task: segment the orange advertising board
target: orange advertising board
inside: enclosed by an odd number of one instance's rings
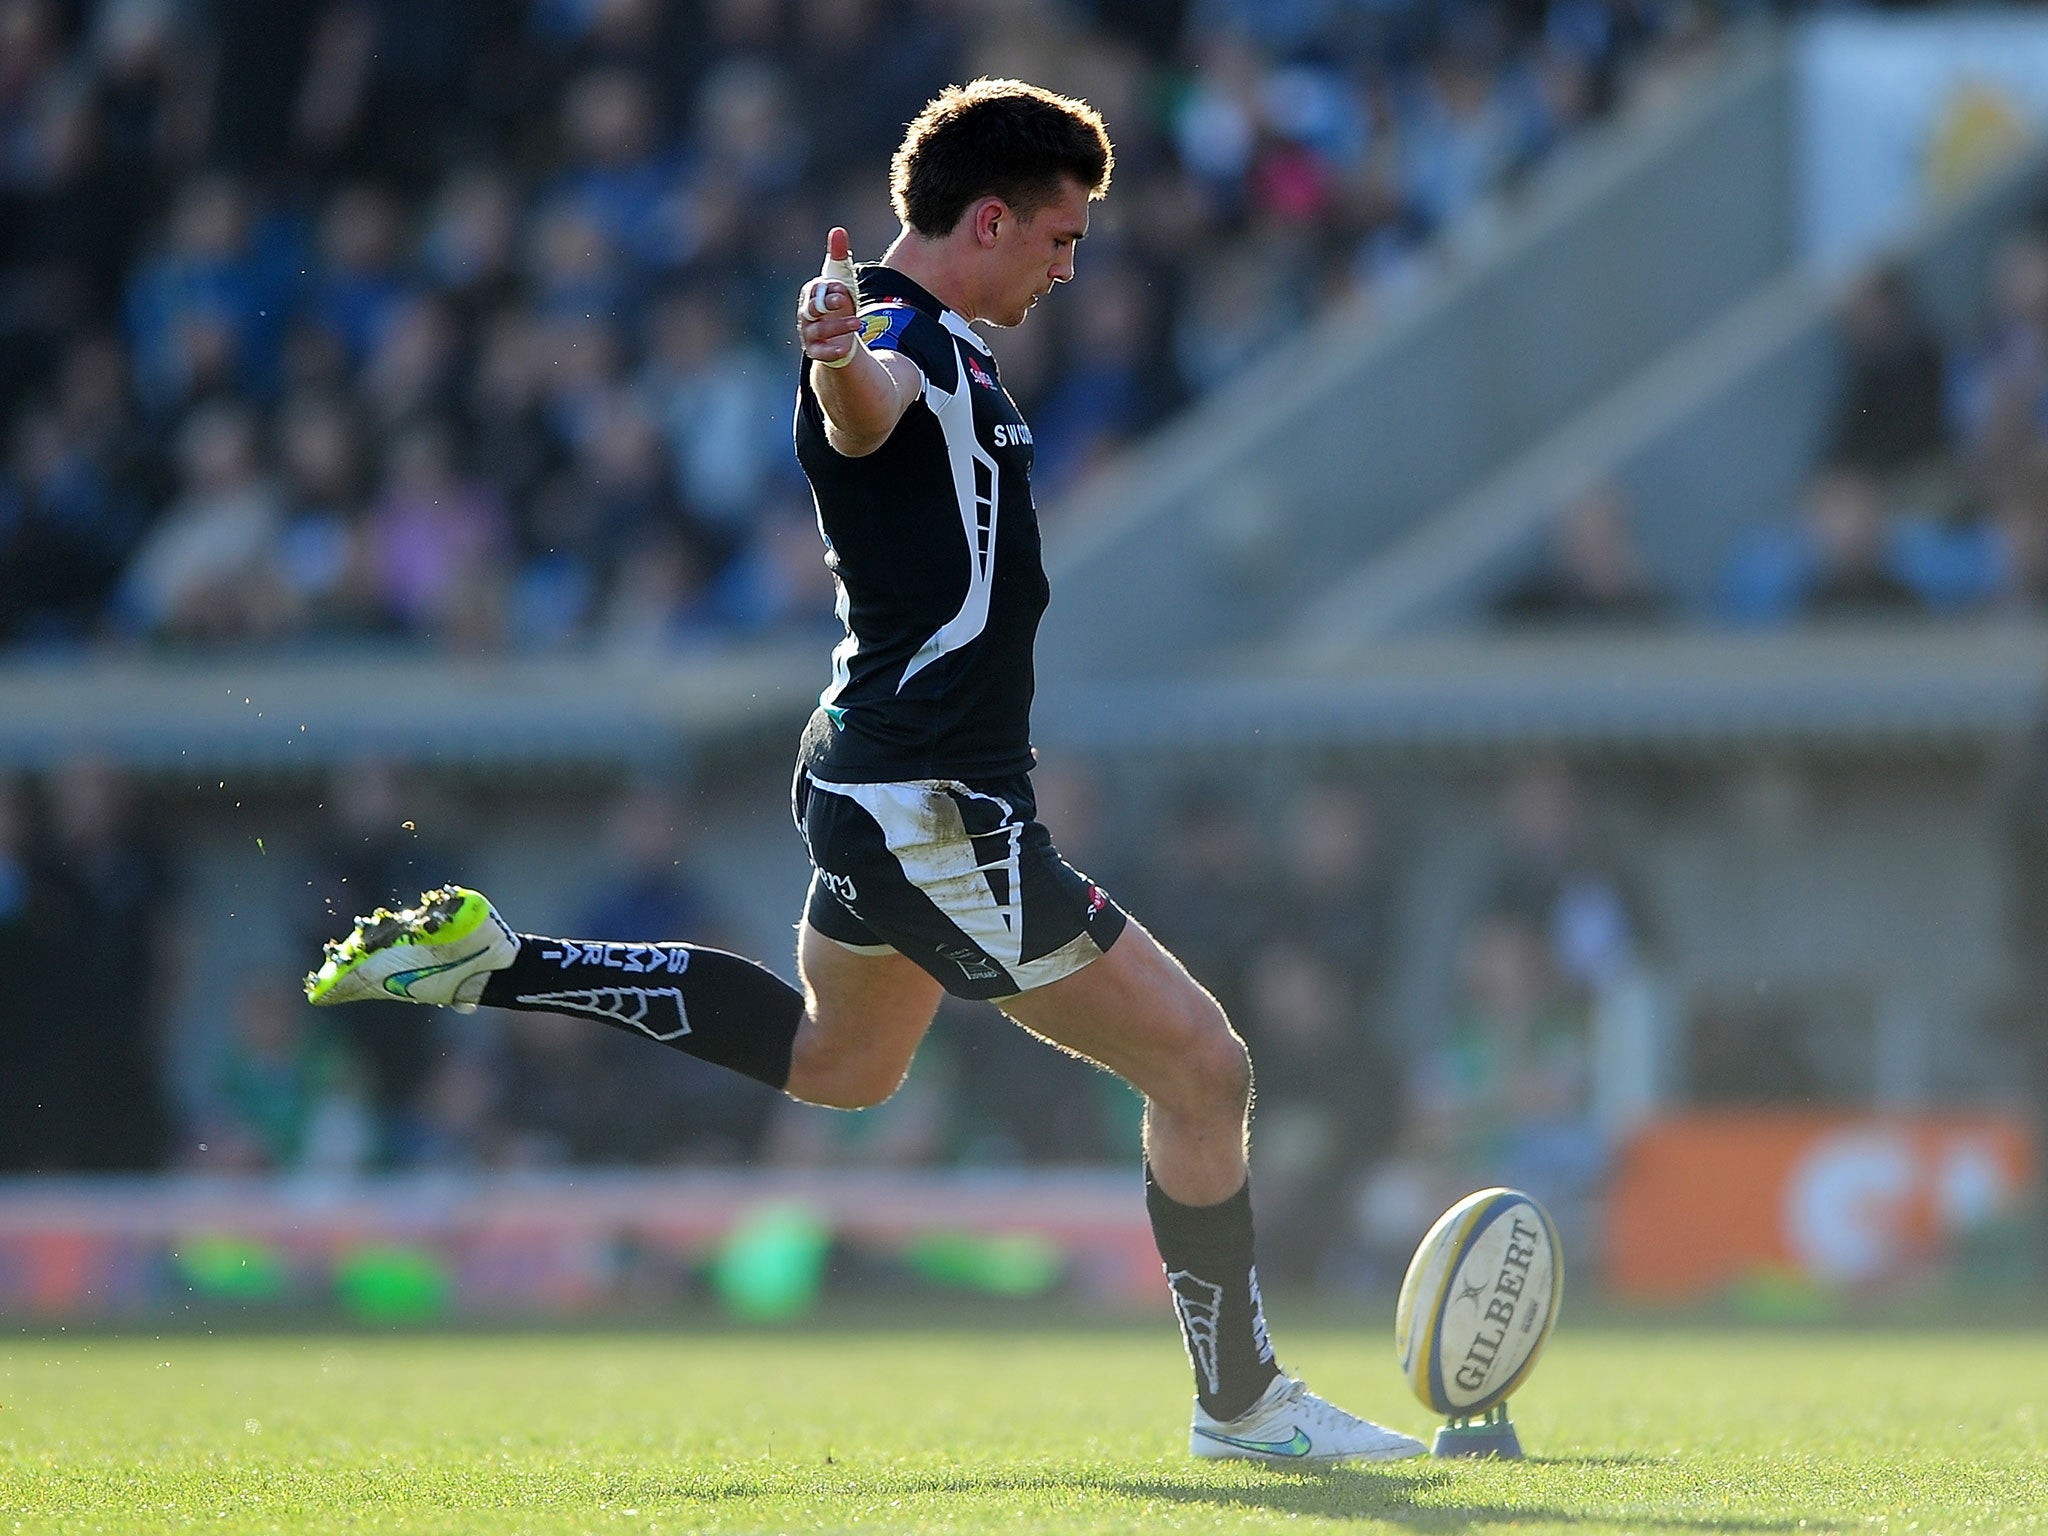
[[[1903,1115],[1749,1109],[1694,1113],[1653,1122],[1634,1135],[1621,1152],[1606,1216],[1606,1279],[1615,1293],[1647,1301],[1705,1297],[1759,1274],[1793,1275],[1826,1286],[1853,1286],[1892,1279],[1940,1259],[1958,1237],[2016,1212],[2027,1198],[2037,1162],[2025,1121],[2002,1113]]]

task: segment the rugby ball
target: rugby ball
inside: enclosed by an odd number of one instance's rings
[[[1562,1268],[1558,1237],[1550,1217],[1532,1197],[1514,1189],[1492,1188],[1469,1195],[1441,1216],[1421,1242],[1406,1272],[1397,1307],[1396,1338],[1401,1368],[1414,1394],[1432,1410],[1453,1417],[1475,1417],[1507,1399],[1528,1377],[1550,1333],[1561,1300]]]

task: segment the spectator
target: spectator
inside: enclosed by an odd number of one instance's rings
[[[287,978],[267,972],[247,978],[234,993],[229,1031],[213,1088],[210,1123],[204,1126],[207,1149],[196,1165],[213,1170],[297,1170],[352,1173],[368,1162],[374,1146],[374,1123],[355,1086],[352,1064],[336,1042],[328,1037]]]
[[[715,294],[691,288],[673,292],[656,307],[648,330],[648,360],[639,377],[640,389],[653,406],[666,437],[675,491],[689,508],[729,544],[739,539],[772,482],[787,475],[788,425],[780,408],[788,386],[782,370],[763,349],[737,332],[729,309]]]
[[[633,297],[631,269],[622,258],[613,233],[589,206],[565,199],[546,206],[535,218],[526,248],[526,265],[535,314],[561,321],[615,321],[628,314]]]
[[[509,541],[504,506],[487,487],[460,475],[449,431],[442,422],[429,421],[408,429],[392,447],[383,491],[368,515],[369,560],[380,601],[406,630],[453,644],[491,644],[501,631],[499,555]]]
[[[1150,327],[1146,293],[1129,267],[1114,266],[1090,273],[1089,285],[1077,292],[1076,340],[1069,349],[1071,365],[1035,417],[1033,479],[1048,494],[1055,494],[1129,441],[1151,418],[1144,344]]]
[[[264,388],[272,378],[275,348],[285,305],[258,259],[246,192],[240,183],[223,174],[209,174],[184,185],[170,215],[165,249],[139,266],[130,285],[126,305],[129,340],[134,352],[137,392],[150,410],[164,417],[174,416],[190,403],[213,394]]]
[[[1795,523],[1762,529],[1739,545],[1724,574],[1724,603],[1730,616],[1742,623],[1784,623],[1794,619],[1882,616],[1921,612],[1921,598],[1904,575],[1896,529],[1886,506],[1883,488],[1863,471],[1829,465],[1813,480]]]
[[[1501,822],[1503,846],[1481,911],[1522,925],[1544,943],[1553,976],[1585,994],[1634,967],[1645,945],[1638,903],[1621,874],[1594,850],[1579,783],[1561,762],[1539,761],[1514,772],[1503,788]]]
[[[2010,237],[1996,254],[1984,336],[1957,359],[1950,388],[1961,439],[1981,483],[1995,483],[2016,460],[2024,459],[2040,437],[2048,402],[2048,232],[2034,227]]]
[[[1617,486],[1602,482],[1573,501],[1551,525],[1549,557],[1545,566],[1505,591],[1493,604],[1494,617],[1510,624],[1648,624],[1667,617],[1670,598],[1655,584],[1633,530],[1628,503]]]
[[[1501,1183],[1535,1193],[1567,1227],[1593,1186],[1602,1166],[1601,1140],[1592,1121],[1588,1020],[1561,982],[1541,932],[1519,918],[1503,915],[1481,920],[1468,934],[1460,959],[1460,999],[1446,1026],[1425,1048],[1409,1088],[1410,1147],[1435,1174],[1438,1209],[1468,1189]]]
[[[634,71],[609,67],[583,76],[572,83],[564,97],[562,134],[567,147],[567,164],[555,193],[564,210],[572,210],[592,236],[645,270],[658,273],[678,267],[688,254],[690,233],[678,166],[657,141],[657,122],[650,88]]]
[[[2048,594],[2048,547],[2044,547],[2044,514],[2048,514],[2048,453],[2038,448],[2027,459],[2013,463],[1990,488],[1989,505],[1968,505],[1946,516],[1923,513],[1901,517],[1895,533],[1897,570],[1929,612],[1948,614],[1980,610],[2031,610]]]
[[[19,419],[6,479],[0,481],[0,638],[42,644],[83,642],[100,630],[103,606],[137,540],[142,517],[131,479],[134,467],[123,463],[118,446],[95,441],[94,422],[81,422],[60,406],[31,410]]]
[[[1836,406],[1828,453],[1830,463],[1878,477],[1893,477],[1922,467],[1946,451],[1945,366],[1941,345],[1920,310],[1905,273],[1894,265],[1880,265],[1863,276],[1850,292],[1840,324],[1846,353],[1846,381]]]
[[[1687,1101],[1701,1105],[1812,1104],[1825,1098],[1823,1079],[1810,1062],[1807,1043],[1813,1032],[1798,1006],[1773,998],[1710,996],[1692,1013],[1685,1034],[1683,1068]]]
[[[1174,952],[1202,956],[1205,980],[1233,1018],[1241,1016],[1241,987],[1251,948],[1258,936],[1244,919],[1254,909],[1266,877],[1257,829],[1247,809],[1233,792],[1219,785],[1193,785],[1178,791],[1170,823],[1174,830],[1131,872],[1139,878],[1132,907]]]
[[[517,228],[520,216],[519,190],[511,178],[490,166],[468,167],[449,176],[437,193],[420,244],[420,264],[427,281],[471,326],[508,304],[516,295],[515,253]]]
[[[539,546],[520,572],[517,626],[524,640],[543,643],[580,632],[600,598],[601,585],[614,574],[631,570],[644,553],[671,540],[695,546],[703,543],[674,495],[658,430],[647,410],[631,393],[615,390],[592,410],[588,436],[572,467],[542,494],[534,516],[533,542]]]
[[[567,465],[567,449],[548,422],[543,379],[547,366],[539,324],[522,310],[508,309],[494,315],[482,332],[464,426],[479,477],[507,507],[529,506],[549,479]]]
[[[748,545],[720,574],[709,611],[721,624],[746,633],[803,625],[818,627],[834,625],[835,589],[817,535],[815,512],[807,500],[795,491],[769,502],[756,520]],[[685,609],[679,611],[685,620],[693,616]]]
[[[9,1032],[23,1047],[9,1058],[9,1074],[21,1072],[32,1108],[25,1130],[33,1168],[42,1171],[127,1171],[162,1166],[170,1129],[160,1087],[159,1037],[167,951],[168,883],[156,851],[137,830],[129,784],[103,763],[83,759],[68,764],[49,779],[49,836],[31,867],[24,919],[34,954],[54,954],[73,949],[83,933],[118,965],[26,967]]]
[[[385,624],[369,562],[366,511],[368,468],[363,432],[344,395],[304,392],[285,402],[278,421],[278,448],[284,493],[283,523],[276,545],[277,570],[304,625],[312,633],[347,635],[374,632]]]
[[[616,654],[658,655],[671,652],[688,640],[706,635],[710,630],[711,605],[705,568],[699,548],[676,531],[652,532],[618,573],[597,626],[602,643]],[[815,539],[814,524],[806,527]]]
[[[1370,1009],[1394,946],[1394,887],[1382,845],[1379,811],[1369,793],[1348,778],[1324,777],[1301,785],[1283,802],[1272,888],[1261,905],[1271,934],[1304,943],[1333,970],[1339,984],[1360,1009]]]
[[[194,413],[178,440],[183,492],[148,534],[128,570],[124,595],[134,626],[143,632],[186,641],[241,639],[274,634],[289,620],[289,593],[271,560],[283,520],[279,499],[262,462],[253,415],[241,405],[221,403]]]
[[[1431,231],[1452,225],[1469,213],[1484,193],[1497,186],[1524,163],[1532,147],[1528,108],[1514,98],[1513,82],[1495,61],[1498,41],[1485,35],[1484,11],[1464,13],[1475,20],[1409,85],[1402,113],[1405,195],[1422,227]]]
[[[1244,1033],[1258,1064],[1256,1170],[1259,1183],[1262,1270],[1278,1281],[1315,1282],[1345,1246],[1354,1191],[1374,1163],[1395,1144],[1402,1116],[1398,1066],[1375,1027],[1369,994],[1360,991],[1341,963],[1334,962],[1296,933],[1268,939],[1250,959]]]
[[[395,430],[417,419],[445,416],[457,407],[460,340],[452,307],[436,296],[402,299],[387,310],[357,380],[370,419],[383,431]]]
[[[1244,372],[1297,324],[1293,282],[1283,252],[1237,247],[1196,273],[1191,302],[1184,307],[1174,335],[1175,362],[1194,392],[1202,393]]]
[[[387,191],[368,182],[342,188],[329,203],[320,220],[318,266],[311,283],[307,306],[312,323],[333,338],[351,367],[359,365],[377,348],[415,291],[402,263],[402,220],[398,205]]]
[[[493,1161],[518,1167],[664,1162],[673,1159],[684,1123],[669,1113],[682,1107],[652,1088],[638,1055],[622,1059],[633,1043],[590,1030],[588,1023],[559,1015],[526,1013],[511,1015],[503,1038],[494,1113],[489,1120]]]
[[[1806,520],[1813,565],[1799,604],[1805,617],[1825,617],[1908,611],[1918,607],[1918,598],[1897,570],[1896,545],[1881,487],[1868,477],[1848,470],[1825,472],[1808,497]]]

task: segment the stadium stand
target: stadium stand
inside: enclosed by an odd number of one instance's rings
[[[7,9],[5,248],[0,251],[0,375],[9,449],[0,516],[0,641],[15,647],[300,645],[393,637],[452,650],[689,649],[815,621],[830,606],[786,442],[787,294],[815,264],[823,225],[843,219],[871,255],[891,232],[876,190],[902,124],[938,85],[1002,65],[1091,95],[1119,127],[1119,181],[1071,315],[1019,335],[1006,369],[1045,442],[1038,482],[1054,494],[1116,447],[1265,354],[1339,293],[1400,288],[1430,241],[1622,100],[1657,59],[1694,46],[1684,7],[1640,4],[1400,5],[1288,24],[1261,5],[964,7],[939,0],[756,0],[267,5],[10,0]]]
[[[948,1010],[902,1098],[859,1122],[705,1094],[688,1068],[593,1032],[446,1018],[411,1034],[296,1008],[287,982],[331,917],[443,877],[472,878],[539,929],[575,926],[652,826],[685,846],[638,891],[648,921],[690,927],[708,904],[741,946],[779,953],[801,874],[774,791],[789,728],[816,689],[830,597],[786,443],[786,300],[834,220],[870,255],[891,227],[872,189],[900,123],[935,84],[996,67],[1091,96],[1117,127],[1120,167],[1067,303],[1003,339],[1005,370],[1038,432],[1058,595],[1046,636],[1041,801],[1065,848],[1177,948],[1228,1004],[1261,1060],[1260,1160],[1276,1277],[1352,1285],[1383,1282],[1453,1185],[1503,1177],[1540,1189],[1589,1238],[1615,1146],[1658,1103],[1763,1097],[1922,1103],[1999,1080],[2005,835],[1980,812],[2047,689],[2038,399],[2048,260],[2030,222],[2048,179],[2038,148],[2000,166],[1843,287],[1798,263],[1787,166],[1795,113],[1785,30],[1762,13],[1620,0],[1364,5],[536,0],[532,5],[2,0],[0,403],[0,1033],[47,1047],[0,1083],[0,1168],[527,1176],[595,1162],[841,1168],[1037,1166],[1120,1155],[1135,1130],[1129,1098],[975,1010]],[[65,1004],[4,958],[103,917],[139,960],[93,1004],[93,1054],[54,1043]],[[117,1076],[124,1137],[94,1142],[91,1069]],[[1521,1105],[1485,1146],[1446,1132],[1477,1104]],[[205,985],[152,959],[167,934],[206,959]]]

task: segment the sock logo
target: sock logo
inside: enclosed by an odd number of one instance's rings
[[[672,1042],[691,1033],[682,994],[678,988],[623,987],[523,994],[518,995],[517,1002],[593,1017],[634,1029],[659,1042]],[[672,1021],[674,1026],[664,1030],[658,1026]]]
[[[1169,1271],[1167,1275],[1191,1360],[1212,1395],[1221,1389],[1218,1344],[1223,1288],[1184,1270]]]
[[[688,969],[690,951],[686,946],[631,943],[595,943],[583,944],[571,942],[558,949],[543,949],[540,958],[557,961],[564,970],[580,965],[593,965],[636,973],[664,972],[679,975]]]
[[[1262,1297],[1255,1265],[1249,1273],[1249,1294],[1252,1312],[1253,1340],[1257,1357],[1261,1362],[1268,1363],[1273,1362],[1274,1354],[1263,1309]]]

